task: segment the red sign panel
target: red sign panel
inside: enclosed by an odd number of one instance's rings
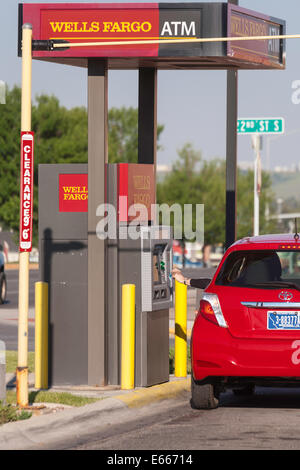
[[[19,252],[29,252],[32,248],[32,227],[33,209],[34,163],[34,132],[21,132],[21,176],[20,181],[21,185],[20,202],[20,224],[19,247]]]
[[[59,174],[59,212],[88,212],[88,174]]]
[[[148,164],[132,164],[122,163],[118,165],[118,209],[119,221],[125,222],[136,221],[142,221],[146,222],[152,220],[154,215],[152,206],[155,204],[155,180],[154,165]]]
[[[228,35],[233,37],[254,36],[275,36],[284,34],[284,26],[275,19],[229,4],[228,7]],[[249,40],[228,42],[228,55],[232,57],[250,62],[254,61],[262,64],[266,66],[279,67],[284,63],[283,50],[283,46],[282,41],[275,39],[268,39],[266,40]]]

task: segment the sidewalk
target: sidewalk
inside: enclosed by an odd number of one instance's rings
[[[83,437],[108,424],[117,423],[121,420],[135,420],[141,408],[147,407],[151,408],[163,400],[174,400],[181,398],[189,399],[190,391],[190,378],[177,378],[170,375],[170,381],[165,383],[146,388],[137,388],[133,390],[121,390],[118,386],[96,387],[79,386],[75,387],[53,387],[48,391],[66,392],[87,397],[99,398],[95,403],[79,407],[56,406],[55,412],[51,412],[53,405],[45,403],[46,408],[50,410],[46,413],[31,417],[29,420],[13,422],[0,426],[0,450],[35,449],[41,449],[46,446],[53,446],[70,441],[79,435]],[[33,391],[34,374],[29,374],[30,391]],[[11,385],[15,374],[7,374],[7,383]]]

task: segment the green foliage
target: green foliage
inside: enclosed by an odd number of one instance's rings
[[[38,164],[43,163],[86,163],[88,159],[88,121],[86,108],[82,107],[67,109],[59,104],[59,100],[54,96],[42,95],[37,97],[32,107],[32,129],[35,133],[34,193],[33,242],[37,246],[38,198]],[[21,91],[16,85],[13,89],[7,91],[6,105],[1,106],[0,124],[0,220],[3,228],[13,229],[17,235],[19,228],[19,198],[20,186],[19,182],[20,162],[20,125]],[[109,112],[109,163],[124,162],[137,162],[138,134],[138,110],[131,108],[111,108]],[[164,126],[158,126],[158,139]]]
[[[170,347],[169,350],[169,372],[170,374],[174,374],[175,372],[175,347]],[[191,360],[190,347],[188,344],[187,349],[187,374],[191,374]]]
[[[108,115],[109,127],[108,156],[109,163],[118,163],[122,162],[137,163],[138,159],[138,110],[132,107],[128,108],[121,107],[123,108],[111,108]],[[157,125],[157,139],[158,141],[164,126],[162,125]]]
[[[2,405],[1,401],[0,404],[0,425],[7,424],[5,423],[21,420],[27,419],[31,417],[32,413],[23,410],[19,410],[14,406],[10,404],[6,405]]]
[[[172,170],[158,186],[157,193],[157,200],[159,204],[166,203],[170,205],[177,203],[183,207],[184,204],[204,204],[204,232],[205,244],[211,244],[224,243],[225,237],[226,171],[225,161],[216,159],[209,161],[202,161],[200,153],[194,150],[191,144],[187,144],[178,152],[179,158],[173,165]],[[241,238],[248,235],[252,235],[253,231],[253,171],[243,172],[238,169],[237,180],[237,237]],[[269,233],[275,229],[270,222],[266,222],[265,213],[266,205],[271,203],[273,197],[270,190],[271,181],[268,175],[263,172],[262,183],[262,189],[260,199],[260,233]],[[193,219],[193,231],[197,222]]]

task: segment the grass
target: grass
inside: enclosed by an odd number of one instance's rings
[[[30,404],[39,403],[51,403],[71,406],[76,407],[80,407],[100,400],[97,398],[90,398],[82,396],[73,395],[73,394],[65,392],[38,391],[34,391],[29,393],[28,399]],[[6,400],[8,404],[12,405],[16,403],[16,392],[13,390],[7,390]]]
[[[51,403],[78,407],[98,401],[100,399],[97,399],[74,395],[66,392],[38,391],[29,392],[29,404],[40,403]],[[17,358],[18,354],[17,351],[6,351],[6,373],[15,373],[17,366]],[[16,392],[13,390],[8,390],[6,397],[8,408],[5,412],[6,415],[11,412],[13,414],[11,407],[16,404]],[[28,363],[29,373],[33,373],[35,368],[35,352],[28,352]]]
[[[175,349],[174,347],[170,347],[169,352],[169,372],[170,374],[174,374],[175,370]],[[188,345],[187,350],[187,373],[190,374],[191,372],[191,363],[190,352],[190,348]]]
[[[10,350],[6,351],[6,372],[9,373],[16,373],[18,355],[17,351],[8,351]],[[34,365],[35,359],[34,360],[35,355],[34,352],[29,352],[28,355],[28,363],[29,373],[30,373],[34,372],[35,364]]]

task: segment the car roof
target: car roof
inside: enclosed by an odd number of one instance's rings
[[[263,235],[248,237],[238,240],[232,245],[231,245],[230,249],[234,250],[241,249],[266,249],[275,248],[274,246],[282,245],[287,244],[288,246],[286,248],[300,247],[300,239],[295,238],[295,233],[286,233],[284,234],[273,234]]]

